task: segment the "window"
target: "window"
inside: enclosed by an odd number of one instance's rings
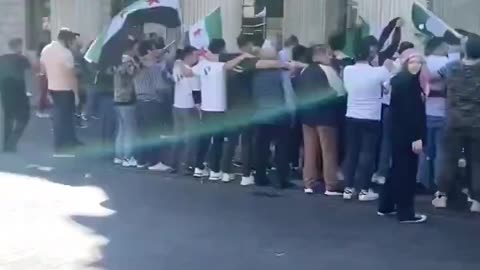
[[[51,39],[50,24],[50,0],[27,0],[26,5],[26,38],[25,42],[27,49],[32,50],[37,50],[41,43],[49,43]]]
[[[267,10],[267,17],[272,18],[283,18],[284,16],[284,0],[257,0],[255,1],[255,5],[256,13],[257,13],[262,11],[265,6]]]

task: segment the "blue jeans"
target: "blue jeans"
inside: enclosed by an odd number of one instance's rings
[[[136,136],[137,125],[136,124],[136,113],[134,105],[121,105],[116,107],[118,128],[117,132],[115,144],[115,154],[117,158],[124,159],[128,159],[134,157],[134,144]]]
[[[420,157],[420,162],[419,167],[418,178],[419,182],[423,184],[426,188],[432,188],[432,183],[438,184],[437,179],[439,175],[441,167],[441,163],[440,163],[443,158],[443,144],[445,128],[445,118],[432,116],[427,116],[427,141],[426,148],[424,152]]]
[[[383,110],[383,114],[382,137],[380,153],[378,163],[378,167],[377,174],[380,176],[387,177],[389,173],[391,165],[392,154],[391,135],[390,136],[391,130],[391,123],[390,108],[386,105]]]

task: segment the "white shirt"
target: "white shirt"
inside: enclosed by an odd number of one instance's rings
[[[194,101],[192,91],[200,91],[200,82],[199,77],[184,77],[182,71],[182,67],[185,67],[191,69],[190,67],[186,65],[181,61],[176,61],[173,71],[173,76],[175,81],[174,102],[173,107],[183,109],[189,109],[194,108]]]
[[[359,63],[352,66],[347,66],[344,70],[344,82],[345,88],[348,94],[347,108],[347,112],[346,116],[350,118],[381,121],[382,93],[382,84],[386,81],[390,79],[391,75],[389,71],[384,67],[373,67],[368,64]]]
[[[201,88],[201,97],[202,101],[201,108],[202,111],[213,112],[225,112],[227,108],[226,87],[226,72],[224,69],[224,63],[213,62],[203,59],[196,65],[192,69],[193,73],[200,78]]]
[[[54,91],[59,91],[72,90],[76,87],[76,83],[71,77],[71,73],[75,66],[74,57],[71,51],[58,41],[53,41],[42,50],[40,60],[45,68],[46,73],[48,81],[48,89]]]

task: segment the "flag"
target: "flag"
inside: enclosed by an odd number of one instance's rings
[[[117,64],[121,62],[121,56],[125,48],[129,35],[132,30],[132,21],[139,25],[146,23],[154,23],[161,24],[170,28],[174,28],[181,25],[181,12],[179,0],[137,0],[125,8],[113,18],[111,22],[91,45],[84,58],[89,62],[108,65],[111,64]]]
[[[258,18],[266,18],[267,14],[267,10],[265,6],[264,9],[260,12],[258,13],[253,17]]]
[[[370,25],[366,22],[367,21],[360,16],[359,15],[359,19],[361,23],[357,26],[353,28],[349,29],[347,29],[345,40],[345,44],[344,51],[345,54],[351,57],[355,57],[355,39],[359,31],[360,33],[360,38],[364,38],[370,35],[371,35],[371,29]]]
[[[209,44],[212,39],[218,39],[223,37],[222,30],[222,24],[221,11],[220,6],[204,18],[189,28],[189,33],[188,33],[190,45],[200,50],[205,50],[208,48]]]
[[[416,28],[422,33],[428,36],[433,37],[438,37],[442,38],[448,35],[452,34],[455,36],[457,35],[456,31],[453,29],[441,19],[421,4],[417,2],[414,2],[412,8],[412,21]]]

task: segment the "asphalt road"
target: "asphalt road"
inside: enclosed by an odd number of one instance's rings
[[[275,193],[268,189],[243,188],[236,182],[228,184],[212,183],[201,183],[190,178],[116,168],[100,155],[104,149],[90,145],[85,154],[75,159],[58,160],[51,157],[51,132],[48,120],[33,120],[16,155],[0,155],[0,270],[58,270],[97,269],[120,270],[214,270],[273,269],[278,270],[339,269],[369,269],[480,270],[480,217],[457,211],[436,211],[430,208],[428,197],[419,198],[419,208],[430,215],[429,223],[422,225],[400,225],[393,219],[376,217],[376,203],[347,202],[322,196],[307,197],[297,190]]]

